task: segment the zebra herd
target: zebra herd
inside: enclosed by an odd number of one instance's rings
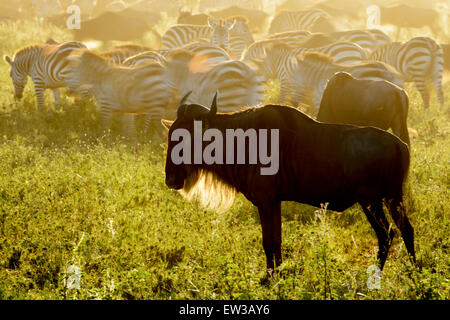
[[[430,37],[417,37],[403,43],[393,42],[382,30],[355,30],[324,33],[312,33],[306,30],[322,13],[316,10],[298,12],[272,21],[268,34],[255,41],[245,17],[237,16],[217,21],[209,20],[207,25],[172,25],[162,37],[162,49],[156,50],[136,45],[119,46],[110,51],[98,54],[88,50],[83,43],[77,42],[34,44],[18,50],[12,58],[5,56],[5,61],[10,64],[16,98],[21,98],[29,75],[34,83],[38,109],[44,109],[44,89],[53,89],[55,104],[59,103],[59,88],[68,86],[70,90],[94,97],[99,105],[103,128],[109,128],[112,113],[122,113],[130,135],[134,135],[134,114],[146,114],[148,125],[152,119],[157,123],[163,118],[167,118],[170,107],[187,92],[192,91],[188,102],[208,105],[210,98],[216,91],[220,92],[219,112],[230,112],[246,106],[263,105],[267,80],[276,78],[280,83],[279,103],[297,106],[301,103],[311,105],[318,109],[322,95],[328,80],[337,72],[344,71],[359,79],[383,79],[402,87],[405,82],[414,82],[422,97],[425,108],[429,106],[429,91],[427,85],[430,81],[434,84],[440,104],[445,103],[442,91],[443,55],[441,46]]]

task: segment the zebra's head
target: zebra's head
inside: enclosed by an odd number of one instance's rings
[[[235,22],[234,20],[225,22],[226,21],[221,20],[218,22],[213,21],[209,20],[208,23],[209,27],[212,28],[211,44],[226,50],[229,50],[229,30],[234,27]]]
[[[230,30],[230,35],[233,36],[238,36],[242,38],[247,46],[255,41],[254,40],[252,33],[248,24],[248,19],[242,16],[234,16],[230,18],[229,17],[227,21],[232,21],[234,20],[233,26]]]
[[[11,67],[10,76],[12,80],[14,87],[15,91],[14,96],[17,99],[21,99],[23,96],[23,92],[28,80],[28,73],[26,69],[25,71],[20,61],[16,61],[12,60],[9,56],[5,56],[4,59]]]

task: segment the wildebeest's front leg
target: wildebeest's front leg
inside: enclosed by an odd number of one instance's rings
[[[267,270],[270,274],[274,269],[274,260],[275,262],[275,266],[279,266],[282,262],[281,249],[281,201],[275,201],[271,203],[258,206],[258,209],[262,228],[263,238],[263,246],[266,256]]]
[[[379,249],[378,254],[378,258],[381,271],[384,266],[388,253],[390,247],[395,234],[393,230],[389,227],[389,224],[384,214],[382,201],[369,205],[362,205],[363,210],[376,234],[378,239]]]

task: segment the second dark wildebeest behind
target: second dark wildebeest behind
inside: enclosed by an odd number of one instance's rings
[[[143,35],[147,32],[155,32],[152,28],[157,22],[156,17],[152,18],[153,17],[149,14],[133,10],[128,8],[119,12],[106,12],[95,18],[81,22],[81,28],[73,30],[74,38],[79,41],[87,40],[110,41],[114,40],[119,41],[129,41],[142,38]],[[158,34],[156,38],[160,38]]]
[[[390,129],[403,141],[409,145],[410,142],[408,133],[407,120],[409,105],[409,101],[407,93],[401,88],[385,80],[362,80],[356,79],[346,72],[337,72],[329,81],[323,94],[318,115],[317,120],[329,123],[341,123],[365,126],[372,126],[386,130]]]
[[[211,109],[195,104],[186,104],[186,95],[178,107],[176,120],[172,124],[162,121],[170,128],[165,169],[167,186],[190,196],[197,194],[199,199],[211,204],[227,202],[225,197],[240,192],[258,208],[263,234],[263,245],[266,256],[267,268],[271,270],[282,263],[281,242],[281,201],[294,201],[318,207],[327,202],[330,210],[343,211],[356,203],[360,204],[378,238],[379,248],[378,256],[380,267],[383,268],[395,233],[391,228],[383,210],[383,203],[386,204],[395,223],[400,230],[408,252],[415,263],[414,232],[403,206],[403,186],[407,176],[410,160],[408,146],[395,136],[385,131],[372,127],[358,127],[350,125],[319,123],[293,107],[270,105],[229,114],[217,114],[216,94]],[[202,127],[212,129],[225,137],[228,130],[274,130],[278,130],[279,171],[272,175],[261,175],[262,163],[232,165],[224,163],[226,155],[233,154],[236,159],[239,145],[244,146],[245,159],[250,159],[249,139],[244,139],[244,145],[237,143],[229,147],[228,140],[222,154],[223,160],[208,164],[189,164],[185,162],[175,164],[171,153],[181,142],[172,141],[173,133],[187,132],[194,137],[194,121],[201,121]],[[194,143],[186,144],[192,149],[190,154],[194,155]],[[253,145],[258,145],[261,140],[259,135]],[[271,137],[270,146],[270,153],[274,151]]]

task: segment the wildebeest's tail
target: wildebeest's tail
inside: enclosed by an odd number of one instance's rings
[[[399,179],[401,183],[400,189],[400,193],[398,196],[400,200],[403,196],[403,191],[408,175],[410,164],[410,153],[409,148],[406,144],[402,143],[401,142],[398,146],[399,153],[401,166],[399,174]]]
[[[399,114],[395,118],[394,123],[392,127],[393,132],[404,142],[409,146],[410,146],[409,132],[408,131],[407,121],[409,106],[409,99],[407,93],[403,90],[398,90],[396,97],[396,104],[399,109]]]

